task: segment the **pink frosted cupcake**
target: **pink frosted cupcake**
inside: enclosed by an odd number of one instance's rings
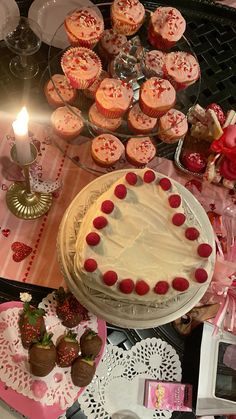
[[[165,77],[168,78],[176,90],[181,90],[189,86],[197,81],[200,76],[200,68],[198,62],[195,57],[191,54],[187,52],[182,52],[176,51],[178,52],[173,52],[166,54],[165,66],[164,67]]]
[[[106,63],[110,61],[116,57],[120,52],[127,41],[127,39],[125,35],[116,33],[113,29],[105,29],[98,45],[98,49],[99,55]]]
[[[75,48],[71,48],[64,53],[61,60],[61,64],[63,71],[70,83],[73,88],[80,89],[85,89],[92,85],[96,79],[100,76],[102,69],[101,62],[98,56],[94,52],[86,48],[79,47]]]
[[[158,118],[165,114],[166,112],[174,106],[176,99],[176,92],[171,83],[167,80],[155,77],[152,77],[143,83],[141,87],[140,92],[139,104],[142,112],[149,116],[153,118]]]
[[[75,139],[80,134],[84,127],[84,123],[79,109],[75,107],[69,107],[66,106],[57,108],[52,114],[51,117],[51,122],[53,130],[58,136],[68,141]]]
[[[133,97],[133,91],[131,85],[120,80],[111,78],[107,78],[102,81],[97,90],[96,95],[96,103],[98,111],[106,117],[109,118],[120,118],[128,109],[132,101]]]
[[[64,75],[60,74],[54,74],[51,79],[52,80],[47,81],[44,87],[44,92],[47,100],[49,104],[50,105],[54,108],[61,107],[59,106],[64,106],[65,103],[72,104],[74,103],[77,97],[77,92],[69,83],[67,79]]]
[[[127,120],[128,126],[130,131],[137,134],[147,134],[154,130],[157,124],[157,120],[156,118],[152,118],[142,112],[138,103],[136,103],[129,111]]]
[[[108,167],[113,165],[119,160],[121,156],[124,152],[124,146],[118,138],[111,134],[103,134],[96,137],[92,140],[91,153],[92,157],[97,164],[103,167]]]
[[[106,132],[107,130],[112,132],[117,130],[121,124],[122,120],[121,118],[111,119],[106,117],[100,113],[98,112],[97,107],[95,102],[91,107],[90,106],[88,117],[89,115],[89,121],[96,126],[98,132]]]
[[[136,166],[143,166],[150,162],[155,156],[156,154],[156,149],[154,145],[149,137],[143,137],[141,138],[130,138],[127,143],[126,146],[126,157],[128,161],[132,164]]]
[[[155,48],[160,49],[167,49],[173,47],[176,43],[182,36],[185,31],[186,27],[186,21],[178,10],[172,7],[158,7],[154,13],[151,16],[150,22],[148,30],[148,40]]]
[[[86,8],[75,10],[74,12],[67,16],[64,22],[65,29],[68,36],[69,41],[72,46],[80,46],[90,48],[94,47],[101,37],[104,29],[104,23],[103,18],[98,9],[94,7],[86,7]]]
[[[165,60],[166,54],[161,51],[157,50],[152,50],[145,53],[143,64],[143,71],[146,77],[152,77],[154,76],[158,77],[163,78],[164,71],[163,71]]]
[[[98,88],[102,80],[106,79],[104,78],[109,78],[109,74],[106,71],[102,70],[100,76],[95,80],[93,84],[86,89],[84,89],[83,94],[84,92],[85,96],[91,99],[95,99],[95,95]]]
[[[136,33],[141,26],[144,21],[145,15],[145,9],[142,3],[137,0],[114,0],[111,6],[111,14],[112,26],[114,30],[118,33],[126,35],[132,35]]]
[[[181,112],[175,109],[170,109],[165,115],[160,118],[159,123],[158,136],[163,142],[168,143],[173,143],[177,142],[180,138],[184,138],[188,130],[188,128],[187,117]]]

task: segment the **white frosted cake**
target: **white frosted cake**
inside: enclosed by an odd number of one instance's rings
[[[107,191],[101,194],[88,210],[83,219],[78,232],[76,243],[74,265],[75,273],[86,287],[100,292],[116,300],[133,302],[143,304],[164,302],[183,292],[188,292],[195,287],[196,292],[202,284],[209,281],[212,271],[212,264],[210,256],[212,252],[212,237],[208,238],[194,216],[186,217],[181,195],[171,179],[165,177],[161,178],[153,170],[141,169],[126,173],[117,181],[112,184]]]

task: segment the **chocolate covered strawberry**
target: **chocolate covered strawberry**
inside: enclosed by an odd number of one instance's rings
[[[92,380],[95,373],[96,369],[95,361],[90,357],[82,357],[80,356],[74,361],[72,365],[71,372],[72,381],[75,386],[84,387],[88,385]]]
[[[97,333],[90,329],[87,329],[83,334],[80,339],[80,345],[82,356],[89,356],[93,358],[95,358],[99,353],[101,349],[102,345],[102,340],[100,336]]]
[[[22,343],[23,347],[27,350],[31,345],[34,340],[41,339],[46,330],[45,325],[44,318],[45,312],[43,309],[30,306],[30,301],[32,297],[28,293],[24,293],[20,295],[24,301],[23,310],[20,314],[19,321],[19,326]]]
[[[76,338],[76,334],[69,331],[66,335],[61,337],[56,347],[57,355],[57,365],[61,367],[67,367],[71,366],[73,362],[78,356],[80,347],[78,342]]]
[[[29,350],[29,358],[30,370],[32,374],[36,376],[43,377],[49,374],[53,369],[56,363],[56,349],[52,341],[53,334],[45,333],[42,339],[36,343],[31,346]]]
[[[68,328],[72,328],[77,326],[82,320],[87,320],[88,318],[87,310],[81,305],[71,292],[66,292],[61,286],[55,293],[57,301],[56,313],[59,318],[64,326]]]

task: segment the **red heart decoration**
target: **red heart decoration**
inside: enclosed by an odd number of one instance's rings
[[[21,242],[13,242],[11,246],[12,251],[14,252],[12,257],[15,262],[20,262],[26,258],[31,253],[33,249],[25,244]]]
[[[10,229],[3,229],[1,230],[3,235],[6,237],[8,237],[10,233]]]

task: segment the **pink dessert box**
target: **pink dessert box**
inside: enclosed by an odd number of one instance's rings
[[[192,385],[173,382],[167,382],[152,380],[145,380],[144,402],[144,406],[150,409],[165,410],[175,411],[192,412]]]

